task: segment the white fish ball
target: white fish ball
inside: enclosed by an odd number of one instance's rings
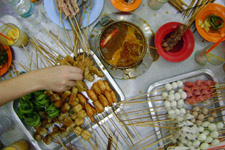
[[[172,85],[168,83],[169,84],[165,84],[165,88],[168,92],[169,91],[172,89]]]
[[[171,103],[171,107],[176,108],[177,104],[177,102],[176,101],[172,101]]]
[[[187,97],[186,91],[185,93],[184,91],[180,93],[182,99],[186,99]]]
[[[176,115],[180,115],[180,113],[181,113],[179,109],[175,109],[175,113]]]
[[[175,100],[179,100],[181,97],[180,92],[179,94],[178,92],[174,94],[175,98]]]
[[[204,150],[209,148],[209,144],[207,143],[203,143],[199,146],[201,147],[199,148]]]
[[[204,141],[206,139],[206,135],[202,133],[198,135],[198,140],[200,141]]]
[[[162,92],[162,95],[160,95],[164,98],[167,98],[168,97],[168,93],[166,92]]]
[[[208,136],[210,132],[208,130],[204,130],[202,133],[206,135],[207,136]]]
[[[180,93],[184,91],[182,90],[184,89],[180,88],[178,89],[178,93]]]
[[[222,122],[218,122],[216,125],[218,129],[222,129],[224,126],[224,124]]]
[[[173,119],[177,118],[176,117],[176,115],[172,114],[170,115],[169,113],[168,118]]]
[[[171,110],[169,111],[168,112],[169,115],[174,115],[175,113],[175,111],[173,110]]]
[[[168,100],[173,101],[175,100],[175,98],[174,94],[169,94],[168,99]]]
[[[220,141],[218,139],[214,139],[212,142],[212,146],[216,146],[220,144]]]
[[[210,143],[214,140],[213,139],[212,137],[208,136],[204,142],[206,143]]]
[[[171,107],[171,105],[170,101],[166,101],[165,100],[164,105],[166,108]]]
[[[177,82],[178,87],[182,87],[183,86],[183,82],[179,80]]]
[[[199,132],[203,132],[204,131],[204,127],[200,126],[199,125],[198,130]]]
[[[213,138],[217,138],[219,135],[220,134],[216,131],[214,131],[210,133],[210,136]]]
[[[181,100],[178,100],[177,105],[178,103],[178,107],[180,107],[180,108],[184,106],[184,102],[183,99],[179,99]]]
[[[204,121],[202,124],[203,127],[209,127],[207,126],[211,123],[208,121]]]
[[[173,82],[172,85],[172,89],[177,89],[178,86],[176,82]]]
[[[181,114],[186,114],[186,110],[183,108],[181,108],[180,111]]]
[[[169,94],[174,94],[176,92],[173,90],[171,90],[170,89]]]
[[[184,117],[178,116],[176,116],[176,120],[179,122],[183,121],[184,119]]]
[[[215,123],[211,123],[208,125],[208,129],[211,131],[213,131],[217,130],[217,127]]]
[[[199,140],[195,140],[193,143],[194,148],[195,147],[199,147],[200,143],[200,141]]]

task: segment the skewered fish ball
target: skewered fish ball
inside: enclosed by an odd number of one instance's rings
[[[165,88],[168,92],[169,91],[172,89],[172,85],[170,84],[165,84]]]
[[[213,138],[217,138],[219,135],[220,134],[216,131],[214,131],[210,133],[210,136]]]
[[[192,120],[191,118],[191,122],[194,123],[197,121],[193,118]]]
[[[193,111],[192,114],[195,118],[196,117],[198,116],[198,112],[197,111]]]
[[[218,129],[222,129],[224,126],[224,124],[222,122],[218,122],[216,125]]]
[[[186,99],[187,97],[186,91],[185,93],[184,91],[180,93],[182,99]]]
[[[169,94],[168,99],[168,100],[173,101],[175,100],[175,98],[174,94]]]
[[[213,112],[212,115],[212,117],[216,118],[217,117],[217,113],[215,112]],[[208,112],[207,111],[207,113],[208,113]]]
[[[206,115],[208,114],[208,109],[207,108],[203,108],[202,111],[203,114]]]
[[[180,88],[179,90],[178,88],[178,93],[180,93],[184,92],[182,88]]]
[[[209,136],[208,136],[205,141],[205,143],[211,143],[213,140],[213,138]]]
[[[175,100],[179,100],[181,97],[180,92],[179,94],[178,92],[174,94],[175,98]]]
[[[214,117],[208,117],[208,121],[211,122],[215,121],[214,120]]]
[[[172,85],[172,89],[177,89],[178,86],[176,82],[174,82],[170,85]]]
[[[170,89],[169,94],[174,94],[176,92],[173,90],[171,90]]]
[[[75,134],[78,136],[82,133],[83,130],[80,126],[76,126],[74,129]]]
[[[176,101],[172,101],[171,103],[171,107],[176,108],[177,104],[177,102]]]
[[[163,98],[167,98],[168,97],[168,93],[166,92],[162,92],[162,96]]]
[[[208,136],[210,132],[208,130],[204,130],[203,133],[204,134],[207,136]]]
[[[204,150],[209,148],[209,144],[207,143],[203,143],[199,146],[201,147],[199,148]]]
[[[206,135],[202,133],[198,135],[198,140],[200,141],[202,141],[206,140]]]
[[[199,132],[203,132],[204,131],[204,127],[200,126],[199,125],[198,130]]]
[[[216,146],[220,144],[220,141],[218,139],[214,139],[212,142],[212,146]]]
[[[202,121],[198,120],[197,119],[196,123],[198,126],[202,125]]]
[[[167,108],[171,107],[171,103],[169,101],[165,101],[164,104],[165,107]]]
[[[183,108],[181,108],[180,111],[181,114],[185,114],[186,112],[187,111]]]
[[[178,99],[177,105],[178,103],[178,107],[180,107],[180,108],[184,106],[184,102],[181,98],[179,101]]]
[[[84,123],[84,119],[82,118],[76,118],[75,120],[75,124],[78,126],[85,124]]]
[[[91,137],[91,133],[89,131],[85,130],[81,133],[81,136],[84,140],[88,141]]]
[[[198,117],[199,120],[204,121],[204,117],[205,118],[203,114],[199,114]]]
[[[193,110],[198,112],[199,110],[200,112],[200,108],[198,106],[194,106],[196,107],[193,107]]]
[[[218,129],[217,128],[216,124],[212,123],[211,122],[208,126],[208,128],[210,131],[214,131]]]
[[[194,148],[195,147],[199,147],[200,143],[200,141],[199,140],[195,140],[193,143]]]
[[[204,121],[202,124],[203,127],[209,127],[207,126],[211,123],[208,121]]]
[[[176,115],[180,115],[181,113],[179,109],[175,109],[175,113]]]
[[[174,115],[175,113],[175,111],[173,110],[171,110],[169,111],[168,112],[169,115]]]
[[[183,82],[179,80],[177,82],[178,87],[182,88],[181,87],[183,86]]]

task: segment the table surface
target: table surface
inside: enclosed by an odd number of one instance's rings
[[[175,76],[190,72],[201,69],[209,69],[213,71],[220,83],[221,82],[225,82],[225,76],[223,68],[223,65],[215,66],[209,64],[202,66],[196,63],[194,57],[195,52],[205,47],[211,43],[206,41],[199,35],[198,31],[194,32],[195,41],[195,45],[194,50],[192,54],[189,58],[182,62],[176,63],[169,62],[160,57],[158,61],[154,62],[148,70],[142,75],[134,79],[125,80],[115,79],[118,84],[124,93],[126,98],[139,95],[145,93],[150,85],[155,82]],[[148,0],[143,0],[140,6],[133,13],[141,17],[147,21],[151,26],[152,30],[155,32],[165,23],[174,21],[183,23],[187,20],[184,20],[180,13],[179,13],[171,6],[167,2],[160,10],[153,10],[148,7]],[[57,33],[59,27],[53,23],[47,16],[44,7],[43,3],[36,6],[43,14],[42,22],[38,25],[34,25],[25,19],[20,18],[7,15],[0,14],[0,19],[8,23],[13,23],[17,25],[31,37],[39,38],[53,45],[53,43],[43,30],[45,28],[54,32]],[[27,139],[20,127],[15,124],[14,127],[0,137],[0,139],[4,145],[8,145],[17,140],[22,139]],[[23,64],[29,64],[29,60],[25,51],[21,48],[13,47],[14,51],[14,59],[19,62]],[[119,12],[112,5],[110,0],[105,0],[104,8],[101,16],[115,12]],[[10,117],[10,103],[0,107],[0,116],[6,115]],[[220,4],[225,5],[225,0],[217,0],[214,2]],[[94,25],[98,21],[96,21],[88,28],[90,32]],[[28,44],[27,48],[30,52],[34,50]],[[17,69],[20,71],[24,70],[20,66],[16,65]],[[61,39],[65,39],[65,35],[60,34]],[[5,79],[9,78],[7,73],[4,77]],[[148,107],[147,103],[141,107]],[[191,0],[187,0],[188,4]],[[98,20],[101,18],[99,16]]]

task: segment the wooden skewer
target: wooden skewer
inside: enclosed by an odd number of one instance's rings
[[[203,105],[201,108],[200,106],[201,110],[203,108],[205,108],[209,106],[219,102],[225,100],[225,98],[223,99],[218,100],[206,105]]]
[[[96,138],[97,138],[101,145],[103,149],[106,149],[105,145],[102,143],[102,140],[100,140],[94,131],[91,125],[89,119],[88,121],[87,117],[85,117],[86,121],[87,122],[89,127],[91,128],[92,132],[92,134],[93,132]],[[97,143],[96,144],[96,148],[97,146],[98,147]],[[98,149],[99,148],[97,148],[97,149]]]
[[[73,47],[70,40],[67,30],[65,28],[64,22],[62,21],[63,28],[68,42],[70,46],[69,50],[73,48]]]
[[[87,147],[86,146],[82,141],[80,136],[78,136],[73,128],[71,128],[76,136],[77,136],[79,140],[86,150],[87,150]]]
[[[29,69],[29,68],[26,67],[20,63],[14,60],[13,62],[18,64],[27,72],[31,71]]]
[[[152,124],[156,123],[161,122],[174,121],[170,119],[165,119],[167,120],[161,120],[153,121],[149,121],[137,122],[128,124],[124,124],[128,126],[133,125],[146,124],[150,124],[154,123]]]
[[[129,105],[133,105],[140,104],[148,102],[154,102],[166,100],[163,98],[162,99],[148,100],[139,101],[133,102],[135,101],[130,102],[126,102],[122,101],[117,103],[118,104]]]
[[[162,138],[144,147],[141,149],[145,149],[150,147],[158,143],[167,139],[171,137],[173,135],[169,135],[167,136]]]
[[[116,141],[114,136],[112,132],[107,125],[106,127],[105,125],[105,128],[103,123],[102,126],[106,129],[107,133],[110,133],[108,134],[112,137],[113,141]],[[97,120],[99,120],[101,119],[97,116],[99,115],[94,116],[99,119]],[[119,148],[120,149],[122,150],[120,146],[118,145],[120,144],[117,145]]]
[[[119,118],[118,118],[119,116],[121,119],[121,117],[120,113],[115,114],[114,111],[111,110],[113,113],[118,122],[122,124],[121,126],[123,127],[125,131],[128,136],[128,137],[132,137],[128,131],[128,128],[125,128],[125,126],[124,122],[119,120]],[[139,135],[136,131],[132,125],[131,127],[135,134],[138,138],[140,140],[141,139]],[[125,113],[123,109],[121,107],[121,112],[123,112],[123,115]],[[115,106],[113,104],[113,108],[116,110]],[[128,119],[127,115],[125,115],[125,118]],[[118,115],[118,116],[117,118],[117,115]]]
[[[68,150],[61,140],[57,135],[56,137],[59,142],[61,146],[62,145],[65,150]]]
[[[122,134],[119,130],[114,123],[108,116],[108,113],[107,115],[105,111],[104,113],[107,117],[108,119],[114,127],[115,129],[120,135],[123,139],[128,146],[129,144]],[[102,118],[104,118],[103,115]]]

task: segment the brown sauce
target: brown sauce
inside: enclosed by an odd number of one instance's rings
[[[116,29],[117,29],[118,32],[113,36],[104,48],[101,48],[101,52],[105,60],[111,65],[117,67],[132,67],[139,63],[142,59],[144,55],[145,50],[144,43],[145,45],[145,40],[143,34],[139,28],[132,24],[127,22],[117,22],[110,25],[104,30],[100,39],[100,41],[104,40],[106,37]]]

